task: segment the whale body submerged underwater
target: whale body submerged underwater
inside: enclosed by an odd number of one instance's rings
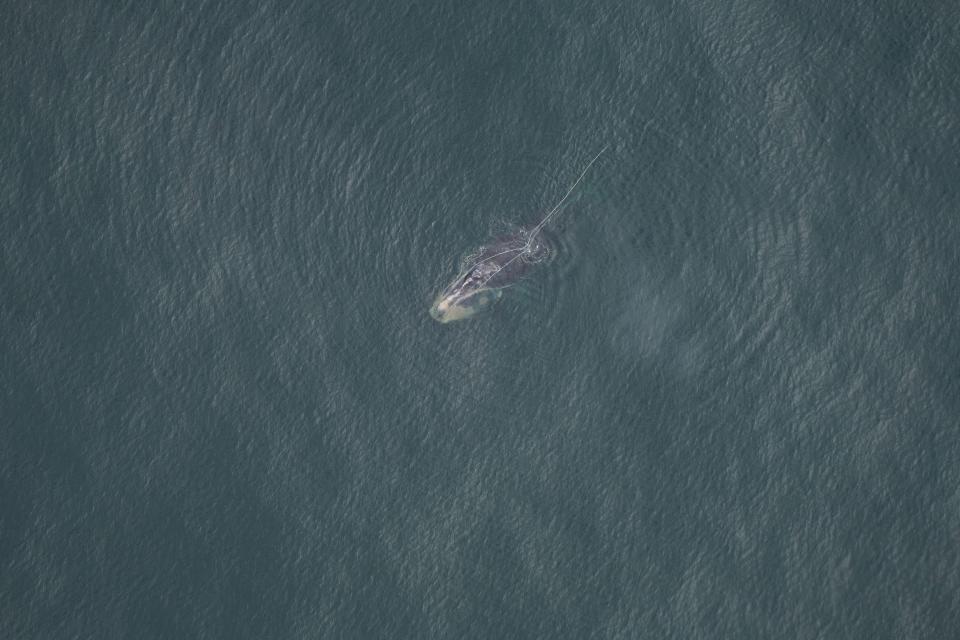
[[[459,273],[436,298],[430,309],[430,315],[439,322],[446,323],[472,317],[501,298],[503,290],[522,279],[534,264],[541,262],[549,251],[538,239],[539,233],[550,219],[560,208],[596,161],[607,150],[606,145],[590,162],[557,205],[533,228],[508,236],[495,239],[492,243],[482,246],[462,261]]]

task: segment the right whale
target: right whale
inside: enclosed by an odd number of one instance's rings
[[[502,237],[487,245],[482,246],[463,261],[458,274],[435,300],[430,310],[431,316],[442,323],[465,319],[474,315],[500,298],[503,289],[517,282],[529,271],[531,266],[543,258],[548,250],[528,230],[510,236]]]
[[[529,270],[531,266],[544,258],[547,249],[538,239],[538,235],[548,221],[560,208],[599,157],[609,146],[605,146],[590,162],[557,205],[534,227],[509,236],[501,237],[471,253],[462,263],[459,273],[436,298],[430,309],[430,315],[439,322],[446,323],[471,317],[488,307],[502,296],[502,290],[520,280]]]

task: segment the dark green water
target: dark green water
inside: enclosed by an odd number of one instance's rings
[[[950,638],[960,626],[960,29],[955,2],[745,2],[461,3],[167,2],[3,3],[0,58],[0,638]],[[612,145],[545,235],[554,254],[483,317],[444,326],[426,313],[463,255],[511,224],[535,224],[604,144]]]

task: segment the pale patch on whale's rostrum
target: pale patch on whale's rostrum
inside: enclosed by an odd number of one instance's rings
[[[489,306],[502,295],[499,290],[486,289],[473,292],[462,298],[439,296],[430,309],[431,316],[436,320],[442,323],[446,323],[470,318]]]

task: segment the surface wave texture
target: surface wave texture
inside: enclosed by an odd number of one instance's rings
[[[954,3],[837,2],[586,2],[488,3],[284,2],[6,2],[0,51],[0,638],[950,638],[960,629],[960,252],[960,13]],[[552,254],[486,314],[442,326],[427,311],[464,256],[506,228],[535,224],[604,144],[611,146],[543,234]]]

